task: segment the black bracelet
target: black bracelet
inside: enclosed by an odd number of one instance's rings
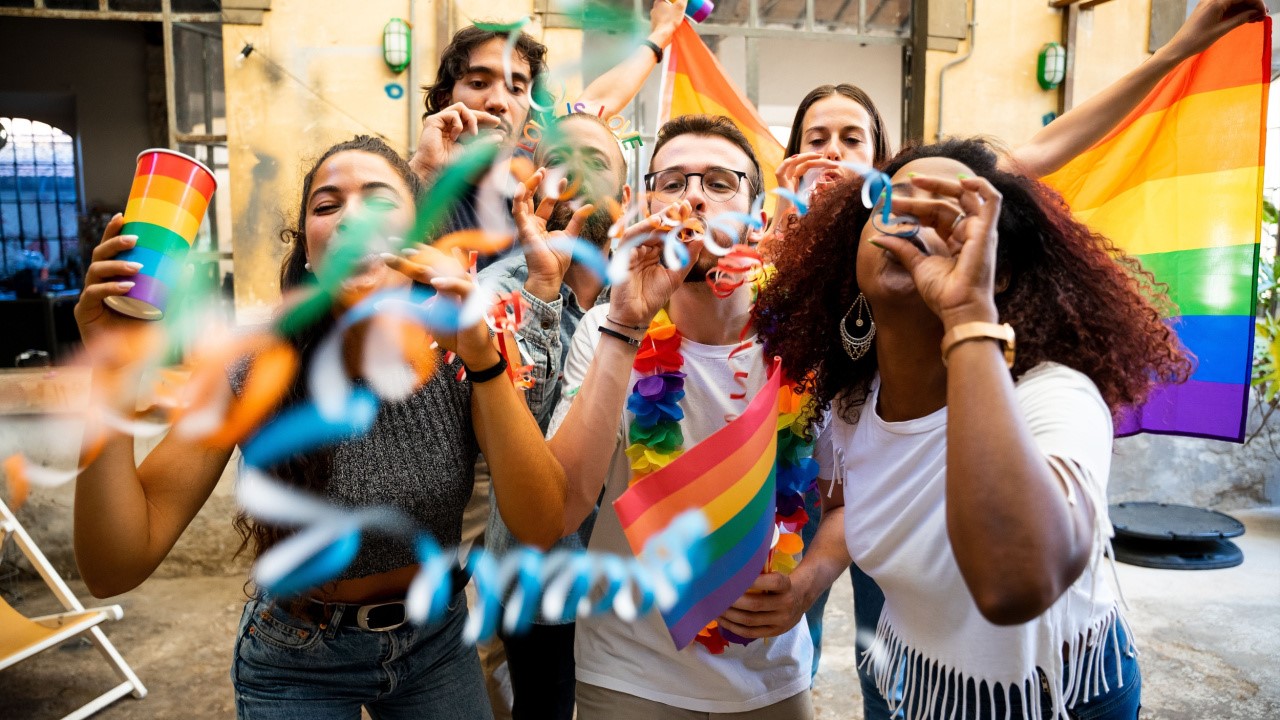
[[[656,44],[647,39],[642,41],[642,44],[648,47],[654,54],[656,59],[655,62],[659,64],[663,61],[664,54],[662,49]]]
[[[598,329],[600,333],[623,341],[635,348],[639,348],[641,345],[641,341],[601,325]]]
[[[467,377],[473,384],[486,382],[502,375],[508,367],[507,359],[500,355],[499,361],[495,364],[487,369],[475,371],[463,364],[467,371]]]
[[[648,326],[633,326],[618,322],[606,315],[606,320],[613,324],[626,329],[637,331],[648,331]]]

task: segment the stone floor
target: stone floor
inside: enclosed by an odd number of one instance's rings
[[[1121,565],[1118,570],[1130,606],[1129,617],[1143,649],[1144,720],[1272,720],[1280,717],[1280,534],[1280,508],[1234,512],[1249,530],[1238,542],[1247,558],[1243,566],[1227,570],[1194,572],[1160,571]],[[106,632],[150,689],[144,700],[122,699],[95,717],[104,720],[167,718],[225,718],[235,713],[228,672],[232,642],[242,605],[243,576],[153,579],[137,590],[115,599],[126,610],[124,620],[106,626]],[[117,682],[90,644],[75,640],[0,673],[0,719],[17,720],[58,718]],[[837,582],[826,615],[828,641],[814,691],[818,719],[861,718],[854,662],[851,593],[847,577]],[[29,584],[19,608],[30,615],[57,609],[52,597]]]

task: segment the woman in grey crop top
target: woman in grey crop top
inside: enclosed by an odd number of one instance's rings
[[[403,598],[417,568],[412,548],[387,537],[366,533],[355,561],[339,579],[298,599],[278,599],[260,593],[246,604],[238,635],[232,676],[240,718],[359,718],[362,706],[376,717],[486,718],[491,716],[476,653],[460,641],[466,604],[459,592],[442,624],[425,628],[404,622]],[[458,356],[451,365],[438,360],[432,377],[408,399],[384,402],[369,434],[286,462],[270,470],[283,481],[345,506],[394,506],[414,518],[446,547],[459,543],[462,511],[471,493],[476,453],[484,451],[503,518],[521,541],[546,548],[560,536],[566,490],[563,470],[547,449],[538,426],[511,383],[503,378],[474,382],[457,379],[460,362],[481,376],[501,360],[483,324],[436,340]],[[135,588],[153,572],[210,495],[234,448],[213,448],[172,433],[137,467],[131,437],[114,433],[76,482],[75,551],[81,574],[93,595],[106,598]],[[382,141],[362,136],[329,148],[305,177],[297,226],[284,235],[293,242],[280,271],[283,291],[299,285],[326,261],[325,250],[342,220],[371,209],[384,214],[392,231],[406,232],[414,220],[418,181],[406,163]],[[120,233],[124,221],[116,215],[95,252],[75,314],[90,357],[106,364],[110,345],[141,322],[106,309],[103,299],[129,290],[118,278],[138,271],[113,257],[137,241]],[[471,281],[401,259],[389,258],[350,281],[344,290],[358,294],[417,281],[432,284],[439,292],[466,295]],[[302,356],[302,367],[284,403],[303,400],[310,349],[334,323],[331,319],[288,339]],[[257,556],[289,532],[240,517],[236,524]],[[242,390],[248,361],[243,358],[227,371],[232,392]]]

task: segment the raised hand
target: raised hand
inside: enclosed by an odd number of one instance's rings
[[[632,251],[628,276],[614,287],[610,295],[611,318],[624,325],[645,327],[681,285],[703,250],[703,244],[699,238],[684,243],[690,256],[685,266],[672,270],[663,265],[663,244],[665,236],[676,224],[675,218],[688,215],[692,208],[687,201],[682,201],[634,224],[625,230],[622,237],[623,247],[630,243],[640,242]]]
[[[547,231],[547,225],[558,199],[554,196],[544,197],[534,210],[533,192],[546,178],[546,169],[539,169],[532,176],[516,187],[513,204],[513,213],[519,242],[524,253],[529,274],[525,286],[526,292],[548,303],[559,296],[560,288],[572,259],[569,250],[552,248],[553,240],[575,237],[581,233],[583,224],[594,210],[594,205],[586,204],[576,210],[564,231]],[[568,180],[560,181],[559,191],[562,195],[567,190]]]
[[[650,12],[651,32],[649,39],[664,48],[668,46],[676,30],[683,20],[687,3],[687,0],[655,0]]]
[[[803,152],[786,158],[778,167],[775,172],[777,187],[797,194],[801,181],[805,174],[811,170],[839,170],[841,166],[838,162],[829,159],[819,152]],[[785,195],[780,194],[776,202],[774,217],[769,229],[773,233],[780,232],[789,216],[797,213],[797,209]]]
[[[110,310],[103,302],[107,297],[124,295],[135,285],[129,278],[139,273],[142,264],[117,260],[116,256],[136,245],[137,236],[119,234],[125,222],[118,212],[109,222],[97,247],[93,250],[91,262],[86,272],[84,287],[73,313],[84,343],[92,358],[98,350],[104,350],[102,339],[127,329],[135,329],[148,325],[148,321],[136,319]]]
[[[424,181],[429,179],[460,156],[464,145],[469,140],[476,139],[480,141],[501,142],[502,138],[499,132],[486,132],[502,129],[504,120],[485,112],[473,110],[461,103],[455,103],[434,114],[426,116],[418,145],[410,162],[411,169]],[[490,137],[480,138],[482,131]]]
[[[401,257],[388,253],[381,256],[387,265],[418,283],[434,288],[442,298],[463,305],[477,289],[475,284],[461,263],[455,258],[431,246],[419,245],[411,257]],[[475,369],[489,367],[497,361],[497,351],[494,347],[486,323],[482,320],[468,326],[451,330],[436,329],[433,334],[440,346],[457,354],[468,367]]]
[[[1164,49],[1171,53],[1175,59],[1181,60],[1203,51],[1229,32],[1244,24],[1261,20],[1268,14],[1264,0],[1201,0],[1192,13]]]
[[[920,233],[913,239],[878,235],[872,242],[892,253],[912,274],[917,290],[930,309],[942,319],[946,327],[969,321],[995,322],[994,284],[997,242],[997,225],[1003,197],[985,178],[948,179],[936,177],[915,176],[910,179],[914,187],[946,199],[893,197],[893,207],[896,212],[914,215],[920,222]]]

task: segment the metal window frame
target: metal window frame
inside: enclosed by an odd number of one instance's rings
[[[903,105],[901,135],[903,141],[923,139],[925,62],[927,43],[927,0],[911,0],[909,31],[906,35],[872,32],[867,25],[868,19],[879,13],[889,0],[879,0],[868,16],[868,0],[843,0],[842,11],[854,2],[859,3],[858,26],[855,32],[821,29],[816,19],[816,0],[806,0],[803,26],[798,28],[779,27],[762,24],[761,0],[748,0],[748,18],[742,26],[707,21],[695,26],[700,35],[716,37],[743,37],[745,42],[746,76],[744,91],[754,106],[759,104],[759,65],[757,44],[760,39],[779,39],[841,43],[853,45],[897,45],[902,47],[903,79]],[[550,0],[534,0],[534,13],[541,19],[543,28],[581,29],[580,17],[553,11]],[[657,130],[647,128],[642,116],[647,109],[638,101],[633,103],[632,126],[638,129]],[[649,0],[631,0],[635,14],[643,16],[649,6]],[[657,141],[652,132],[645,132],[641,137],[647,144]],[[634,157],[637,161],[641,156],[637,147]]]
[[[169,0],[162,0],[162,12],[130,11],[113,10],[109,7],[109,0],[98,0],[98,10],[72,10],[47,8],[44,0],[34,0],[32,8],[0,8],[0,16],[63,19],[134,21],[151,22],[165,22],[169,20],[177,22],[194,22],[219,23],[223,21],[223,13],[172,13]]]
[[[52,132],[47,140],[54,145],[52,163],[47,165],[37,161],[34,145],[42,138],[32,132],[33,152],[30,164],[35,174],[31,176],[38,181],[41,176],[37,170],[41,167],[51,167],[54,198],[51,202],[40,200],[38,196],[29,200],[24,200],[21,185],[21,176],[18,172],[19,166],[28,164],[20,162],[15,144],[12,165],[14,173],[14,204],[17,209],[18,233],[16,237],[6,237],[0,234],[0,273],[8,274],[10,262],[10,244],[16,242],[19,251],[24,250],[30,242],[38,242],[42,253],[51,265],[54,259],[49,252],[49,244],[55,244],[57,249],[57,267],[65,266],[69,257],[78,257],[78,225],[68,237],[63,225],[62,212],[64,206],[72,206],[78,217],[83,207],[81,186],[80,154],[74,137],[69,135],[60,127],[49,125]],[[69,137],[72,147],[71,173],[74,195],[67,200],[62,197],[57,169],[66,165],[58,162],[56,146],[58,136],[57,132]],[[43,210],[45,205],[54,205],[54,235],[50,235],[45,225]],[[23,207],[34,206],[35,228],[27,228],[23,215]],[[74,252],[68,253],[68,243],[73,244]],[[15,135],[10,134],[10,144],[15,142]],[[21,118],[31,123],[37,122],[29,118]]]
[[[134,22],[155,22],[161,24],[166,96],[166,117],[168,148],[177,151],[180,145],[193,145],[206,148],[205,158],[212,160],[215,146],[228,146],[228,137],[224,134],[212,134],[211,103],[205,102],[205,134],[182,133],[178,130],[177,117],[176,75],[174,56],[174,25],[205,35],[206,53],[212,32],[196,24],[223,24],[226,19],[225,12],[203,13],[173,12],[172,0],[161,0],[161,10],[157,12],[124,11],[111,9],[108,0],[98,0],[98,10],[71,10],[46,8],[44,0],[33,0],[33,8],[0,8],[0,17],[20,17],[68,20],[108,20]],[[215,242],[215,251],[194,253],[190,256],[192,260],[210,259],[229,260],[232,253],[216,250],[223,244],[219,236],[215,212],[212,207],[208,216],[211,237]],[[212,97],[212,75],[206,62],[204,90],[207,99]],[[79,167],[81,155],[77,140],[76,154],[77,180],[81,180]],[[83,198],[83,188],[78,187],[78,200]]]

